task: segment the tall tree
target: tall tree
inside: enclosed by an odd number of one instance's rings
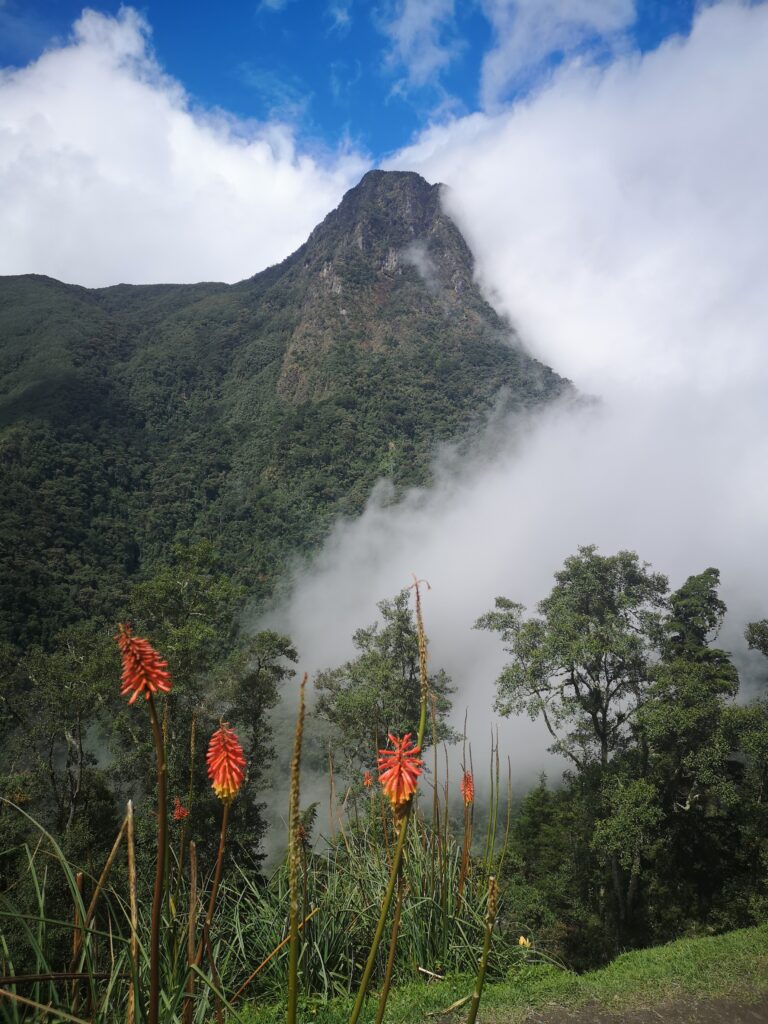
[[[750,648],[758,650],[768,658],[768,619],[764,619],[748,624],[745,633],[745,637]]]
[[[738,675],[728,653],[712,646],[727,609],[718,594],[719,574],[717,569],[709,568],[700,574],[689,577],[681,588],[670,596],[670,613],[664,624],[661,655],[645,706],[641,710],[638,723],[643,737],[653,752],[655,774],[663,781],[667,810],[686,811],[714,797],[717,789],[726,798],[724,787],[730,791],[725,766],[729,751],[722,724],[724,710],[738,691]]]
[[[605,769],[615,752],[624,748],[631,737],[630,726],[651,678],[650,657],[660,642],[667,584],[667,577],[653,572],[634,552],[622,551],[609,557],[598,554],[595,546],[584,546],[565,561],[550,595],[537,605],[538,616],[524,618],[524,606],[504,597],[497,597],[494,610],[479,618],[475,627],[499,632],[512,659],[499,676],[496,706],[501,715],[527,713],[533,720],[541,715],[554,741],[552,749],[566,757],[580,770],[595,760]]]
[[[319,673],[314,683],[318,691],[317,714],[335,726],[335,749],[346,772],[364,766],[370,767],[375,759],[377,746],[384,745],[388,731],[398,734],[417,731],[420,696],[418,638],[413,614],[409,606],[410,592],[406,588],[391,600],[383,600],[377,606],[384,622],[356,630],[353,640],[359,656],[339,667]],[[447,738],[452,735],[446,724],[446,718],[451,706],[449,695],[452,691],[449,678],[442,669],[430,675],[429,686],[434,695],[439,738]]]

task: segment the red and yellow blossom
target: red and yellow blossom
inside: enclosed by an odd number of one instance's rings
[[[180,821],[186,819],[189,815],[189,809],[183,806],[180,798],[177,795],[174,799],[174,807],[172,815],[174,821]]]
[[[214,791],[221,800],[227,802],[233,799],[244,781],[246,761],[243,750],[234,731],[226,723],[222,722],[219,729],[212,735],[207,754],[208,773]]]
[[[418,777],[422,772],[423,760],[418,756],[421,749],[411,743],[411,733],[405,734],[401,739],[390,733],[388,737],[393,749],[379,749],[378,767],[379,771],[379,780],[385,793],[396,808],[406,803],[412,796],[416,789]]]
[[[128,703],[133,704],[142,693],[147,700],[156,692],[169,693],[172,687],[168,665],[153,648],[147,640],[133,635],[131,627],[127,624],[121,624],[118,628],[118,634],[115,638],[122,655],[121,696],[131,695]]]
[[[474,782],[472,773],[468,771],[464,771],[460,786],[460,790],[466,807],[472,804],[474,800]]]
[[[371,772],[365,769],[363,777],[363,783],[364,787],[369,788],[373,785],[373,778]]]

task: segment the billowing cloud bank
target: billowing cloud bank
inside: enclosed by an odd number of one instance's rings
[[[532,605],[549,591],[553,573],[578,544],[595,542],[606,552],[631,547],[679,585],[689,573],[718,565],[732,613],[726,634],[750,680],[758,663],[747,658],[739,637],[745,621],[768,615],[768,484],[768,134],[768,6],[724,2],[701,11],[690,38],[669,41],[655,53],[622,57],[603,70],[572,63],[530,98],[496,114],[476,114],[432,129],[390,162],[450,185],[450,208],[474,249],[481,281],[538,356],[602,401],[597,407],[550,411],[531,422],[495,426],[488,450],[460,463],[447,458],[435,489],[391,507],[375,499],[360,521],[342,526],[272,620],[291,632],[311,672],[350,656],[352,630],[375,619],[375,603],[407,584],[414,569],[434,586],[424,602],[434,661],[455,676],[459,720],[468,705],[475,744],[486,744],[494,682],[504,657],[495,638],[470,629],[499,592]],[[194,110],[178,84],[163,76],[150,54],[145,23],[128,9],[116,20],[89,12],[78,22],[73,39],[24,69],[0,75],[0,273],[36,271],[83,283],[241,278],[290,253],[365,168],[354,154],[317,159],[302,154],[285,125],[247,125]],[[526,721],[502,722],[503,742],[518,775],[543,763],[544,733]],[[614,26],[618,30],[629,7],[616,0]]]
[[[551,410],[531,423],[507,424],[500,454],[443,471],[437,489],[388,508],[374,500],[361,521],[341,527],[278,618],[293,634],[311,670],[348,656],[351,629],[375,618],[375,602],[407,583],[412,569],[430,580],[434,590],[424,599],[433,660],[455,676],[459,720],[468,705],[476,744],[486,744],[494,679],[504,659],[496,638],[470,629],[499,593],[533,605],[551,588],[553,573],[579,544],[596,543],[606,553],[629,547],[669,576],[673,586],[710,565],[719,566],[731,616],[723,638],[736,650],[748,681],[757,665],[746,653],[740,636],[745,620],[768,615],[768,473],[768,199],[768,137],[763,130],[768,92],[768,8],[722,5],[701,14],[690,39],[669,41],[659,52],[618,62],[604,72],[572,67],[530,101],[498,117],[476,116],[430,132],[393,162],[451,184],[450,208],[473,246],[481,280],[538,355],[602,401],[596,408]],[[542,763],[546,737],[522,719],[502,724],[503,740],[517,774]]]
[[[283,124],[246,124],[223,113],[197,111],[178,83],[164,75],[152,56],[147,23],[131,8],[123,8],[116,19],[87,10],[75,25],[71,41],[49,51],[24,69],[0,71],[0,274],[36,272],[83,285],[241,279],[290,254],[366,168],[360,157],[336,152],[323,161],[299,150],[291,129]]]

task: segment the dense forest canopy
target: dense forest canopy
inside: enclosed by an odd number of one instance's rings
[[[29,862],[35,820],[55,838],[63,855],[95,875],[131,798],[135,807],[142,886],[155,851],[152,735],[119,697],[117,623],[126,623],[166,658],[175,684],[161,705],[168,792],[185,811],[182,837],[211,859],[217,843],[218,803],[202,776],[211,732],[229,722],[242,741],[247,770],[239,800],[232,804],[228,851],[258,900],[272,899],[279,919],[284,882],[266,883],[261,864],[274,741],[270,714],[293,679],[300,654],[289,635],[243,629],[244,613],[270,595],[295,553],[314,551],[338,517],[359,513],[381,476],[402,488],[429,482],[436,445],[467,442],[496,408],[524,410],[572,394],[570,384],[528,356],[476,288],[468,246],[440,206],[439,189],[412,174],[372,172],[287,261],[239,284],[84,289],[33,276],[0,279],[0,503],[0,747],[0,824],[5,842],[0,864],[0,895],[14,888],[20,905],[35,898]],[[558,956],[582,968],[625,949],[697,931],[733,928],[763,920],[768,909],[768,697],[743,701],[732,654],[716,645],[725,610],[717,568],[701,568],[670,593],[668,578],[632,551],[605,554],[587,545],[567,559],[533,613],[504,596],[475,625],[500,637],[509,659],[497,681],[496,712],[542,718],[567,772],[517,796],[505,830],[495,811],[469,810],[465,753],[461,794],[432,784],[433,828],[447,839],[452,816],[464,825],[464,847],[453,849],[460,901],[474,860],[503,885],[511,929],[524,926]],[[352,659],[317,673],[311,714],[323,722],[331,745],[319,755],[343,788],[340,834],[313,846],[316,804],[301,807],[303,863],[329,884],[331,856],[354,857],[345,826],[361,841],[388,842],[388,826],[365,788],[387,734],[416,733],[421,709],[419,630],[407,589],[362,612]],[[449,719],[454,686],[433,649],[427,680],[431,721],[422,746],[458,741]],[[746,645],[768,657],[768,622],[742,623]],[[353,953],[334,983],[349,986],[359,969]],[[463,965],[445,921],[443,956]],[[498,802],[498,764],[491,764],[492,800]],[[478,850],[479,825],[486,825],[485,849]],[[431,848],[424,814],[421,848]]]

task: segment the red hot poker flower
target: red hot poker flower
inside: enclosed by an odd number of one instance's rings
[[[174,807],[172,815],[174,821],[179,821],[183,820],[189,816],[189,810],[182,805],[180,798],[177,795],[174,799]]]
[[[464,802],[465,806],[469,806],[474,801],[474,782],[472,773],[468,771],[464,771],[460,785],[460,789]]]
[[[370,788],[373,784],[373,780],[371,772],[365,769],[363,777],[363,784],[366,788]]]
[[[207,754],[208,774],[215,793],[223,802],[231,801],[237,793],[244,780],[246,759],[242,748],[235,733],[227,723],[222,722],[219,729],[212,735]]]
[[[130,625],[120,624],[116,640],[122,655],[121,696],[132,694],[128,703],[132,705],[142,693],[148,701],[151,695],[159,691],[165,693],[170,692],[172,684],[167,662],[163,660],[146,639],[134,636]]]
[[[385,793],[396,808],[408,801],[416,790],[418,777],[422,772],[423,760],[419,757],[420,749],[411,743],[411,732],[400,738],[390,733],[388,737],[393,749],[379,750],[378,766],[379,772],[379,780]]]

